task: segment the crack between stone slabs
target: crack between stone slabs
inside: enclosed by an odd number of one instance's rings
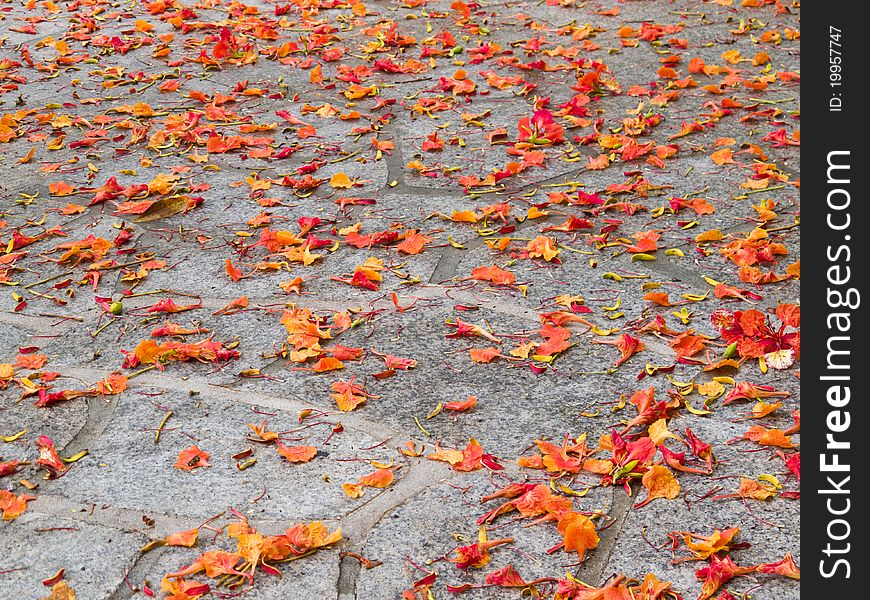
[[[240,393],[231,386],[239,382],[234,380],[228,383],[220,384],[207,381],[200,377],[188,378],[181,383],[176,379],[154,373],[144,373],[139,380],[144,385],[152,384],[158,387],[180,391],[189,391],[194,387],[199,387],[198,391],[220,396],[231,401],[244,403],[253,406],[261,405],[283,410],[313,407],[332,412],[333,407],[328,407],[296,397],[286,397],[245,390],[244,394],[249,397],[259,397],[259,401],[246,401],[230,395]],[[536,322],[538,315],[531,309],[497,299],[481,302],[482,307],[501,313]],[[343,418],[351,427],[365,432],[380,431],[388,435],[405,434],[408,432],[388,430],[379,425],[346,413]],[[68,373],[86,379],[98,380],[105,376],[105,370],[78,366],[68,366]],[[427,298],[436,298],[448,289],[436,284],[429,284],[428,286],[419,288],[416,297]],[[650,339],[646,346],[655,353],[672,358],[673,350],[663,344],[659,344]],[[347,308],[343,304],[328,302],[314,302],[308,307],[315,310],[322,308],[341,310]],[[228,300],[224,299],[201,298],[204,308],[214,308],[223,307]],[[458,289],[451,300],[479,303],[479,299]],[[371,304],[373,308],[379,306],[386,308],[392,307],[392,302],[383,298]],[[142,299],[142,306],[149,304],[151,299]],[[93,401],[106,402],[94,397]],[[225,390],[223,394],[213,388]],[[263,299],[266,303],[271,299]]]
[[[37,499],[29,504],[28,510],[36,514],[52,517],[62,517],[83,523],[96,524],[127,533],[138,533],[150,539],[162,539],[171,533],[196,527],[203,519],[184,518],[173,515],[131,508],[101,505],[91,502],[86,503],[70,499],[64,496],[49,494],[41,494]],[[154,527],[146,530],[142,519],[143,515],[155,520]]]
[[[435,284],[449,280],[453,277],[459,264],[463,257],[462,249],[451,247],[447,247],[442,250],[437,263],[429,279],[429,284]]]
[[[441,252],[441,256],[430,278],[429,283],[439,283],[450,279],[455,273],[455,269],[461,260],[462,249],[448,247]],[[583,170],[572,169],[562,174],[546,179],[524,185],[506,193],[517,193],[528,188],[542,186],[560,179],[565,179],[576,170],[578,178]],[[531,228],[535,225],[551,222],[558,216],[562,216],[560,212],[560,215],[552,214],[541,219],[527,220],[516,227],[515,234]],[[484,239],[480,236],[468,238],[462,241],[462,245],[469,246],[473,249],[484,246]],[[689,245],[688,241],[680,245]],[[690,272],[686,270],[684,276]],[[726,231],[730,231],[729,227]]]
[[[405,179],[402,140],[394,124],[390,123],[382,130],[389,135],[394,143],[394,148],[391,154],[384,154],[383,159],[387,169],[386,184],[379,189],[378,193],[382,195],[409,194],[431,194],[435,188],[420,187],[409,185]],[[444,189],[441,194],[458,198],[461,194],[454,190]],[[398,182],[393,187],[389,184],[394,181]]]
[[[380,193],[384,195],[404,193],[422,194],[426,195],[434,193],[456,199],[474,200],[474,192],[468,193],[452,189],[451,187],[431,187],[413,186],[404,182],[404,176],[400,179],[393,177],[387,179],[399,181],[399,185],[392,187],[381,188]],[[507,195],[518,194],[527,189],[541,186],[563,180],[567,183],[567,178],[573,174],[578,178],[585,170],[580,167],[575,167],[564,172],[536,181],[527,183],[513,187],[507,187],[496,195]],[[577,151],[591,158],[597,156],[596,152],[588,146],[581,146]]]
[[[363,520],[358,540],[349,547],[360,552],[368,540],[368,536],[387,514],[403,506],[436,484],[442,483],[454,477],[458,474],[444,464],[421,461],[411,466],[412,472],[391,490],[395,492],[402,486],[411,488],[393,502],[381,503],[372,508],[372,504],[386,497],[389,501],[388,494],[390,490],[383,492],[364,505],[342,517],[341,521],[349,520],[349,528],[354,529],[353,518],[359,513],[372,513],[366,522],[366,514],[355,518]],[[358,577],[362,570],[360,562],[347,556],[339,563],[339,578],[337,584],[338,600],[357,600],[356,586]]]
[[[392,123],[387,129],[393,139],[395,146],[393,154],[387,155],[384,159],[388,169],[387,178],[388,182],[397,181],[397,185],[391,187],[388,185],[379,190],[381,194],[430,194],[435,193],[453,198],[473,200],[475,194],[454,189],[445,186],[437,187],[414,186],[407,183],[404,174],[404,162],[402,144],[402,140],[395,127]],[[506,195],[518,193],[526,189],[551,183],[557,180],[566,178],[576,172],[575,176],[579,176],[583,169],[576,167],[562,173],[541,180],[520,185],[516,187],[506,188],[502,193]],[[598,156],[593,149],[582,145],[578,151],[590,157]]]
[[[703,272],[690,270],[667,259],[662,260],[658,259],[654,261],[645,261],[644,267],[659,274],[671,277],[673,280],[681,282],[689,282],[703,277]],[[621,261],[616,260],[620,257],[614,257],[613,260],[606,263],[598,263],[602,266],[614,265],[617,268],[624,270],[625,265],[621,265]],[[623,253],[618,256],[623,256]]]
[[[85,422],[73,436],[68,443],[63,446],[61,452],[66,455],[73,455],[86,450],[99,439],[113,416],[120,399],[116,396],[112,396],[106,399],[101,396],[92,396],[86,399],[86,417]],[[93,369],[84,369],[87,373],[89,379],[98,380],[104,376],[104,372]],[[48,481],[44,485],[50,486],[52,482]],[[81,370],[74,368],[70,371]]]
[[[77,522],[95,524],[126,533],[138,533],[152,540],[161,539],[172,533],[198,527],[205,521],[212,518],[216,515],[204,515],[184,516],[147,509],[84,502],[53,494],[43,494],[28,505],[28,510],[37,515],[68,518]],[[256,523],[259,527],[269,530],[287,528],[287,519],[257,518]],[[142,527],[142,516],[154,519],[155,523],[154,528],[146,529]],[[339,522],[341,516],[322,519],[331,522]],[[222,516],[229,518],[226,513]]]
[[[358,578],[362,568],[361,563],[357,560],[349,556],[345,556],[339,560],[339,573],[336,585],[337,600],[356,600],[356,587]]]
[[[387,168],[387,185],[382,189],[387,190],[394,190],[398,188],[410,189],[405,180],[404,175],[403,142],[401,136],[398,135],[398,130],[394,124],[390,123],[386,128],[387,132],[392,138],[394,145],[393,153],[384,155],[384,161]],[[393,181],[399,182],[396,186],[390,187],[389,183]]]
[[[119,396],[112,396],[105,400],[102,396],[92,396],[87,399],[87,406],[86,421],[69,442],[63,447],[62,452],[67,455],[72,455],[86,450],[97,441],[104,431],[112,417],[119,403]]]
[[[455,271],[462,258],[462,250],[453,248],[444,248],[429,280],[430,285],[445,281],[455,275]],[[651,270],[670,275],[682,281],[694,279],[697,273],[668,261],[663,263],[653,262],[646,266]],[[338,302],[322,301],[310,302],[310,308],[315,309],[344,310],[345,306]],[[201,298],[204,308],[222,308],[230,299]],[[515,231],[520,232],[532,227],[537,224],[550,221],[555,214],[544,219],[524,222]],[[463,241],[465,245],[470,246],[472,249],[482,247],[484,243],[480,235]],[[285,303],[287,298],[274,296],[255,300],[255,303]],[[151,304],[151,298],[141,297],[141,300],[128,299],[126,303],[131,304],[134,308]],[[738,231],[748,226],[741,223],[724,229],[728,232]],[[525,187],[540,185],[550,180],[543,180]],[[672,247],[686,246],[691,243],[687,241]],[[494,303],[492,307],[496,311],[499,303]],[[560,175],[551,179],[559,179],[567,175]],[[516,314],[511,309],[510,314]]]
[[[695,271],[677,264],[674,262],[667,259],[663,261],[645,261],[643,266],[651,270],[670,276],[679,281],[689,281],[696,279],[703,278],[704,274],[702,271]],[[755,229],[755,224],[739,222],[733,225],[724,227],[720,229],[724,233],[734,233],[747,232]],[[626,255],[625,251],[615,256],[609,257],[606,264],[618,264],[618,259]],[[726,270],[730,265],[726,261],[723,265],[722,270],[715,269],[713,272],[717,274],[726,274],[731,275],[731,272]],[[692,245],[694,241],[685,241],[669,247],[669,248],[684,248]]]
[[[481,304],[485,308],[505,314],[536,321],[539,316],[530,308],[525,308],[510,304],[497,299]],[[343,310],[347,307],[339,303],[325,302],[314,302],[306,307],[315,310],[326,308],[333,310]],[[674,354],[672,350],[663,345],[651,340],[647,345],[652,351],[672,358]],[[221,308],[230,300],[228,299],[200,298],[204,308]],[[474,303],[480,303],[480,300],[471,295],[455,290],[453,300],[468,301]],[[371,304],[372,308],[380,306],[387,308],[392,307],[392,301],[381,299]],[[421,289],[437,289],[440,293],[447,289],[437,284],[428,284],[430,287]],[[222,385],[204,382],[201,385],[231,389],[229,384]],[[305,404],[326,410],[333,410],[298,399],[294,402]],[[180,389],[184,386],[157,384],[158,387],[169,387],[169,389]],[[265,395],[265,397],[284,401],[294,401],[289,399],[283,399],[277,396]],[[142,376],[144,380],[157,375],[149,373]],[[260,301],[268,302],[272,299],[254,299],[255,304]],[[418,294],[416,297],[426,298],[426,296]],[[249,395],[257,393],[245,391]],[[431,297],[435,297],[434,293]]]
[[[429,280],[430,284],[437,284],[442,283],[452,278],[455,274],[456,269],[463,257],[464,250],[481,248],[485,245],[484,238],[479,235],[467,238],[460,243],[468,248],[462,249],[451,247],[444,248]],[[516,226],[514,233],[520,233],[531,228],[535,225],[551,222],[557,215],[549,215],[540,219],[530,220],[528,219]]]
[[[508,315],[533,321],[538,321],[538,315],[533,309],[496,299],[482,301],[473,295],[461,290],[453,290],[451,301],[467,302],[480,305],[484,308]],[[414,298],[433,299],[438,298],[449,289],[438,284],[427,284],[417,289],[416,295],[400,296],[400,298]],[[301,305],[314,310],[344,310],[348,307],[343,303],[325,301],[315,301]],[[203,298],[199,297],[205,309],[224,307],[230,299]],[[151,304],[151,298],[140,297],[136,299],[130,299],[126,301],[134,310]],[[393,308],[392,300],[381,298],[369,303],[372,309],[379,308]],[[648,347],[660,354],[672,357],[674,352],[652,341]],[[83,368],[82,372],[98,378],[105,376],[104,372],[93,369]],[[262,303],[268,304],[275,300],[286,300],[278,297],[253,299],[254,305]],[[234,379],[233,382],[221,385],[202,381],[200,385],[229,388],[235,383]],[[271,399],[283,399],[277,396],[264,395]],[[156,374],[148,373],[142,378],[157,376]],[[169,389],[182,389],[177,384]],[[294,401],[301,403],[306,402],[298,398]],[[166,387],[159,383],[158,387]]]
[[[198,525],[191,520],[164,514],[155,514],[150,511],[116,507],[101,507],[94,503],[83,503],[74,501],[61,496],[42,494],[27,507],[35,514],[50,517],[63,517],[82,524],[103,526],[123,534],[139,534],[151,541],[161,539],[174,532],[190,529]],[[149,570],[159,559],[164,551],[163,547],[146,554],[139,554],[132,559],[114,590],[104,597],[108,600],[118,600],[131,598],[134,594],[127,584],[131,574]],[[142,518],[150,513],[156,525],[150,530],[144,530]]]
[[[122,580],[114,590],[105,597],[105,600],[127,600],[138,595],[140,590],[134,582],[145,582],[145,575],[157,565],[162,557],[168,553],[167,547],[159,547],[144,554],[140,553],[132,559],[132,563],[126,569]],[[153,582],[149,582],[149,587],[154,587]],[[135,591],[129,586],[133,586],[137,591]]]
[[[92,221],[97,209],[103,209],[104,205],[100,203],[91,205],[92,204],[85,205],[85,210],[78,215],[65,220],[60,224],[54,226],[69,229],[83,221]],[[61,198],[56,196],[52,196],[48,191],[48,177],[42,177],[43,181],[36,183],[37,188],[36,192],[40,197],[44,191],[47,198]],[[25,194],[31,195],[33,192],[21,192],[22,187],[19,187],[15,190],[5,190],[8,195],[12,195],[13,192],[20,195]],[[6,213],[9,216],[26,218],[26,214]],[[1,187],[0,191],[4,191]]]
[[[101,507],[94,503],[82,503],[62,496],[43,494],[28,507],[35,514],[51,517],[63,517],[85,524],[95,524],[126,533],[137,533],[151,540],[161,539],[171,533],[196,527],[202,520],[133,508],[106,506]],[[382,492],[348,513],[336,518],[335,522],[351,535],[345,539],[350,543],[345,548],[361,551],[371,531],[378,525],[385,515],[405,504],[433,485],[450,479],[456,474],[445,464],[421,460],[409,466],[407,474],[394,486]],[[338,598],[342,600],[355,598],[356,578],[361,570],[358,560],[345,558],[340,561],[337,586]],[[139,555],[127,570],[127,574],[150,568],[160,556],[158,552],[152,556]],[[133,597],[124,581],[107,597],[118,600]],[[258,526],[266,528],[280,528],[287,524],[283,521],[265,519],[258,521]],[[143,515],[155,519],[155,526],[149,530],[145,530],[140,526]]]
[[[574,178],[580,177],[586,171],[585,167],[573,167],[567,171],[542,179],[522,184],[515,187],[507,187],[501,194],[508,195],[517,194],[525,190],[542,186],[558,182],[558,180],[562,180],[561,183],[568,183],[568,178],[573,175]],[[576,151],[590,158],[598,157],[598,153],[590,146],[583,145],[575,148]],[[577,187],[585,187],[585,183],[579,182]]]
[[[62,316],[52,317],[4,312],[0,312],[0,323],[8,324],[18,328],[26,329],[40,333],[61,333],[72,327],[71,323],[72,319],[66,319]]]
[[[429,286],[437,286],[453,277],[457,266],[461,261],[463,252],[459,249],[445,248],[429,280]],[[668,261],[660,263],[654,262],[644,265],[651,270],[672,276],[682,282],[696,277],[698,273]],[[491,303],[485,303],[486,307],[496,311],[518,316],[535,317],[529,308],[517,310],[515,306],[494,299]],[[343,310],[347,308],[346,304],[334,301],[313,301],[298,303],[313,310]],[[221,309],[232,299],[202,297],[188,292],[183,293],[197,296],[205,309]],[[143,296],[124,300],[129,308],[137,309],[153,304],[152,298]],[[254,305],[286,304],[286,297],[271,296],[253,299]],[[484,246],[483,239],[478,236],[464,240],[463,244],[474,249]],[[520,232],[537,224],[549,221],[552,217],[547,217],[528,224],[521,224],[515,231]],[[391,302],[381,299],[372,304],[373,308],[379,305],[386,307],[391,306]],[[737,230],[740,226],[725,229],[728,231]],[[167,291],[167,295],[172,295],[173,291]],[[687,242],[674,247],[685,246]],[[467,298],[474,298],[468,294]]]
[[[621,534],[628,516],[632,510],[633,498],[620,489],[614,486],[611,514],[616,513],[616,523],[602,533],[602,542],[592,555],[589,561],[585,562],[579,569],[580,576],[582,580],[590,581],[597,585],[602,582],[604,571],[608,564]]]
[[[415,288],[415,294],[398,294],[399,300],[406,299],[420,298],[429,300],[439,298],[446,291],[450,290],[454,298],[447,298],[453,301],[458,300],[479,303],[479,299],[461,290],[453,290],[436,283],[428,283]],[[498,300],[483,301],[483,306],[494,311],[535,320],[538,316],[530,309],[524,308]],[[342,311],[347,309],[349,303],[316,300],[312,301],[303,300],[292,304],[312,310],[327,310]],[[276,304],[287,305],[287,297],[276,297],[251,298],[250,302],[256,307],[257,305],[266,306]],[[232,298],[211,298],[196,296],[202,301],[204,309],[223,308]],[[131,299],[125,299],[125,308],[137,310],[153,303],[153,298],[140,297]],[[380,296],[377,300],[367,302],[372,309],[383,308],[389,309],[394,308],[392,300]],[[360,298],[360,303],[365,302],[364,298]],[[174,295],[171,291],[166,295]]]
[[[349,538],[348,549],[361,552],[370,534],[386,515],[412,500],[435,484],[451,479],[456,473],[444,464],[425,460],[421,460],[409,467],[409,472],[394,486],[382,492],[358,508],[342,516],[339,522],[343,527],[351,531],[353,538]],[[357,560],[346,557],[339,562],[339,577],[337,583],[338,600],[355,600],[357,579],[361,571],[361,565]]]
[[[440,483],[452,478],[455,474],[445,463],[420,459],[417,463],[409,466],[406,475],[395,485],[383,491],[341,517],[340,524],[358,537],[358,541],[354,543],[354,547],[361,549],[371,531],[383,518],[387,513],[396,509],[429,488],[435,483]]]
[[[139,376],[129,385],[134,386],[149,386],[176,391],[190,392],[194,391],[204,398],[212,397],[234,403],[285,411],[296,411],[308,408],[313,408],[327,412],[334,412],[335,408],[321,406],[317,404],[299,399],[272,395],[250,390],[238,391],[223,385],[211,383],[203,379],[190,377],[184,380],[148,372]],[[350,413],[341,413],[342,422],[349,428],[379,438],[410,435],[406,431],[389,428]],[[102,377],[105,373],[94,369],[75,367],[69,367],[67,373],[84,378]],[[78,433],[67,447],[72,447],[74,442],[79,438]],[[104,403],[106,402],[98,398],[92,399]]]
[[[139,509],[109,506],[99,506],[94,503],[82,503],[60,496],[43,494],[27,508],[36,515],[66,518],[84,524],[94,524],[109,528],[123,534],[139,534],[151,541],[162,539],[171,533],[191,529],[200,525],[203,519],[194,519]],[[145,554],[141,553],[132,559],[117,587],[104,598],[108,600],[124,600],[134,597],[135,593],[130,589],[125,580],[142,581],[145,574],[155,566],[166,552],[164,548],[158,548]],[[262,519],[257,521],[258,526],[270,530],[280,530],[287,527],[286,521]],[[142,526],[142,516],[148,516],[156,521],[154,527],[146,530]]]
[[[43,494],[29,506],[34,513],[49,516],[63,516],[82,523],[94,523],[126,533],[138,533],[150,539],[161,539],[170,533],[195,527],[199,521],[166,514],[155,514],[149,511],[117,507],[99,507],[92,503],[87,504],[73,501],[63,497]],[[350,512],[336,519],[345,532],[350,532],[348,548],[360,551],[367,540],[369,534],[386,515],[416,497],[436,482],[443,482],[456,474],[444,465],[427,461],[421,461],[410,466],[406,475],[393,487],[380,493]],[[337,587],[339,600],[355,598],[356,578],[361,570],[359,562],[354,559],[347,558],[340,560]],[[155,527],[148,532],[138,527],[142,516],[148,514],[156,520]],[[129,589],[125,584],[119,586],[108,598],[129,598],[133,594],[124,594]],[[268,527],[281,527],[286,523],[269,520],[260,520],[257,525]],[[138,571],[142,560],[140,556],[126,572]],[[146,558],[146,569],[157,560]]]
[[[648,261],[643,266],[651,271],[655,274],[670,276],[674,281],[683,282],[691,282],[696,279],[701,279],[706,273],[699,271],[691,271],[685,268],[667,261],[657,264],[660,261]],[[776,305],[767,300],[751,301],[750,304],[755,308],[775,308]],[[717,270],[709,273],[718,277],[728,276],[733,278],[733,273],[723,269],[722,271]],[[767,289],[782,289],[769,287],[776,284],[767,284]],[[793,280],[787,280],[781,283],[786,284],[793,283]],[[769,294],[765,294],[764,298],[768,298]],[[698,283],[707,283],[702,281]]]
[[[119,402],[118,397],[111,397],[108,401],[100,397],[89,397],[87,401],[86,421],[69,442],[60,450],[63,455],[73,455],[86,450],[99,439],[114,414]],[[57,503],[57,496],[54,501],[51,497],[41,493],[33,505],[35,512],[40,512],[40,503]],[[42,484],[43,488],[50,489],[54,481],[48,480]],[[67,510],[66,516],[76,519]]]
[[[347,304],[336,301],[330,301],[316,300],[308,302],[288,302],[288,296],[271,296],[249,299],[250,303],[256,307],[268,308],[276,311],[281,307],[287,307],[291,305],[303,306],[312,310],[330,310],[339,311],[346,310]],[[193,292],[181,290],[172,290],[166,289],[165,296],[180,296],[198,300],[202,303],[202,309],[222,309],[234,298],[219,298],[205,297]],[[147,296],[138,296],[134,298],[123,298],[125,310],[138,310],[152,305],[156,302],[158,294],[151,294]]]

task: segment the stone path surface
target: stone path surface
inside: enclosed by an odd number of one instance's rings
[[[0,22],[0,340],[0,598],[218,598],[309,599],[554,598],[558,600],[788,599],[799,598],[799,28],[799,4],[776,0],[642,1],[256,0],[74,1],[5,3]]]

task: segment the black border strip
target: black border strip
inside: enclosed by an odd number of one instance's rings
[[[854,598],[864,573],[862,541],[870,508],[865,497],[863,458],[870,449],[863,371],[867,353],[864,341],[864,303],[869,303],[866,248],[870,215],[864,201],[866,186],[861,178],[868,172],[866,145],[867,103],[861,83],[868,43],[862,3],[810,1],[802,5],[801,50],[801,111],[807,118],[801,127],[802,199],[802,328],[801,387],[803,426],[801,445],[804,454],[801,497],[801,590],[806,598]]]

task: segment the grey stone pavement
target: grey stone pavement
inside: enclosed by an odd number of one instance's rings
[[[790,552],[799,566],[799,487],[799,469],[799,361],[795,327],[780,331],[777,306],[799,303],[799,8],[786,1],[452,2],[446,0],[235,2],[77,0],[4,4],[0,24],[0,384],[0,598],[105,599],[199,597],[204,588],[172,593],[173,576],[206,552],[239,552],[232,534],[244,517],[263,536],[280,536],[295,524],[321,522],[342,539],[297,560],[259,565],[252,582],[200,572],[182,580],[209,584],[207,597],[364,600],[411,598],[674,598],[616,584],[652,573],[685,598],[798,599],[797,580],[755,570],[706,595],[695,572],[712,560],[673,562],[690,553],[668,534],[741,528],[727,556],[742,567],[777,562]],[[487,524],[486,537],[513,540],[490,550],[489,563],[460,570],[455,549],[478,542],[480,518],[510,498],[482,500],[513,484],[541,484],[595,528],[600,541],[582,557],[559,548],[568,519],[554,509],[500,515]],[[623,431],[634,444],[663,432],[648,427],[662,418],[675,438],[655,442],[685,456],[687,468],[706,469],[685,444],[687,427],[716,455],[711,473],[681,472],[659,454],[633,465],[607,463],[609,433]],[[738,311],[757,310],[773,324],[767,347],[756,330],[734,345],[714,325]],[[652,469],[671,470],[680,490],[636,509]],[[284,446],[313,446],[316,456],[293,464],[251,430],[264,422]],[[535,469],[536,439],[569,446],[562,471]],[[453,458],[474,438],[486,453],[465,472],[431,454]],[[394,480],[352,498],[342,486],[386,469]],[[487,575],[510,564],[530,586],[484,585]],[[191,445],[208,453],[208,466],[186,470],[173,466]],[[351,383],[368,395],[354,410],[340,410],[335,399]],[[196,527],[193,547],[148,544]],[[658,403],[641,412],[625,399],[652,386]],[[728,403],[743,382],[782,392],[758,405],[765,388]],[[639,340],[644,348],[617,366],[617,340]],[[496,266],[513,274],[506,285],[486,280],[478,268]],[[789,432],[789,439],[744,436],[752,426]],[[471,397],[478,403],[466,412],[443,407]],[[168,323],[191,333],[154,337]],[[538,111],[531,138],[517,128]],[[159,313],[164,299],[191,310]],[[675,307],[656,304],[649,292],[664,292]]]

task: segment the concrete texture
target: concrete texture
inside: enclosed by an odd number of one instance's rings
[[[786,430],[800,406],[799,366],[762,373],[756,360],[712,372],[676,360],[667,334],[638,333],[638,327],[660,314],[671,328],[717,336],[709,317],[716,309],[773,311],[781,302],[799,303],[799,280],[757,285],[740,282],[736,265],[694,237],[707,229],[743,237],[758,224],[757,203],[772,199],[777,217],[763,226],[789,253],[761,266],[780,274],[799,257],[799,147],[763,139],[776,130],[799,130],[799,78],[773,77],[765,91],[738,85],[715,95],[701,87],[720,82],[724,75],[691,74],[697,82],[663,107],[626,93],[632,85],[663,91],[662,59],[675,54],[681,79],[691,58],[736,69],[745,80],[799,69],[798,8],[766,2],[472,2],[466,23],[447,0],[366,3],[367,14],[354,16],[349,4],[326,2],[277,3],[249,0],[246,19],[265,22],[276,38],[248,32],[260,55],[250,64],[205,69],[193,59],[212,49],[221,28],[238,21],[241,4],[166,2],[166,6],[105,2],[7,7],[0,22],[0,110],[11,133],[0,149],[0,338],[4,343],[0,364],[45,354],[44,367],[15,367],[0,396],[0,461],[26,461],[19,472],[0,478],[3,490],[36,496],[21,516],[0,524],[0,598],[43,598],[51,591],[41,582],[61,569],[80,600],[161,597],[160,580],[210,550],[236,548],[225,528],[243,513],[263,535],[278,535],[295,523],[319,521],[344,532],[341,543],[280,566],[280,578],[260,570],[244,598],[363,600],[452,597],[446,586],[483,584],[484,574],[511,564],[547,598],[567,573],[597,587],[619,573],[638,580],[651,571],[689,600],[700,594],[695,562],[673,564],[668,533],[740,526],[739,547],[729,555],[741,566],[777,561],[790,551],[799,564],[799,502],[785,496],[766,500],[712,499],[736,491],[739,478],[775,477],[788,492],[799,484],[772,447],[734,440],[755,424]],[[590,448],[636,415],[632,405],[614,412],[620,398],[652,385],[661,401],[681,382],[709,383],[715,375],[791,392],[779,410],[756,422],[745,417],[752,403],[712,401],[710,415],[670,410],[669,430],[682,436],[687,427],[713,446],[718,462],[711,476],[677,472],[681,495],[634,509],[643,487],[602,486],[593,473],[557,477],[517,466],[516,458],[532,455],[536,439],[561,444],[586,432]],[[518,122],[548,97],[551,112],[570,99],[585,58],[606,63],[624,93],[605,93],[588,105],[602,135],[616,134],[637,111],[663,120],[636,139],[680,148],[661,168],[638,159],[591,171],[586,164],[605,150],[572,140],[593,133],[590,125],[564,130],[568,144],[542,147],[546,160],[490,187],[464,187],[459,176],[484,176],[518,158],[484,137],[500,126],[516,142]],[[456,547],[477,541],[476,520],[497,504],[480,500],[513,482],[544,483],[595,518],[601,542],[584,560],[552,548],[562,540],[554,525],[501,516],[488,528],[488,538],[513,537],[482,570],[463,571],[445,560]],[[341,370],[318,374],[281,356],[288,335],[279,318],[293,304],[326,319],[346,310],[357,324],[324,344],[366,349]],[[540,342],[541,313],[559,309],[552,301],[558,295],[582,295],[601,336],[570,323],[572,346],[538,374],[522,359],[475,364],[468,350],[498,345],[504,354],[526,341]],[[163,370],[122,367],[124,356],[167,320],[195,328],[241,352],[238,358],[218,363],[169,362]],[[124,188],[173,172],[179,176],[171,192],[204,199],[191,211],[141,223],[114,212],[122,198],[88,207],[93,191],[114,176]],[[193,114],[225,136],[270,136],[272,149],[299,148],[286,159],[253,158],[244,150],[206,155],[204,141],[148,142],[174,118]],[[336,68],[420,58],[422,40],[448,30],[464,52],[422,61],[422,73],[374,73],[360,81],[397,103],[377,108],[372,97],[349,102]],[[312,233],[330,242],[311,266],[295,263],[255,272],[258,263],[282,259],[255,245],[264,227],[248,221],[266,212],[273,230],[299,231],[298,218],[320,218]],[[315,19],[337,28],[329,46],[346,49],[342,60],[328,61],[319,49],[309,55],[323,69],[324,86],[310,83],[310,67],[277,62],[267,49],[298,40]],[[57,245],[92,235],[112,240],[125,228],[132,234],[95,286],[86,279],[91,263],[59,264]],[[433,239],[419,255],[400,254],[393,244],[355,249],[337,231],[359,222],[362,234],[416,228]],[[644,300],[643,283],[656,283],[672,297],[713,292],[705,276],[761,295],[749,303],[713,297],[668,309]],[[436,447],[462,449],[474,437],[505,469],[462,473],[424,457]],[[799,598],[798,581],[758,573],[733,579],[721,589],[758,600]],[[86,390],[115,371],[129,377],[124,393],[76,398],[40,409],[26,389]],[[362,57],[366,28],[391,18],[418,44]],[[273,446],[251,441],[248,425],[264,421],[289,445],[313,445],[319,452],[309,463],[288,464]],[[510,204],[509,232],[488,232],[448,218],[454,211],[477,210],[499,202]],[[579,190],[639,205],[635,213],[545,203],[550,192]],[[83,453],[60,479],[43,479],[34,442],[48,435],[64,459]],[[353,412],[339,412],[331,398],[334,383],[352,378],[373,396]],[[385,465],[395,470],[392,485],[350,499],[341,487]],[[385,262],[377,292],[338,282],[371,256]],[[559,241],[561,263],[526,258],[517,250],[541,233]],[[526,289],[468,281],[473,268],[494,264],[509,269]],[[660,230],[656,260],[636,261],[624,249],[638,231]],[[789,180],[746,194],[753,161],[774,165]],[[197,526],[201,534],[194,548],[161,547],[142,554],[142,545]],[[640,338],[647,348],[614,370],[618,349],[605,344],[624,332]],[[180,451],[194,444],[209,453],[211,466],[186,472],[172,467]],[[527,94],[489,86],[479,70],[520,77],[537,86]],[[212,121],[190,91],[234,97],[221,107],[237,115]],[[314,162],[323,185],[302,193],[280,183]],[[477,85],[476,94],[452,96],[438,85],[462,68]],[[665,212],[671,197],[708,199],[716,213]],[[446,338],[457,318],[495,333],[501,344],[477,337]],[[652,42],[616,32],[653,23],[682,27]],[[596,228],[578,233],[541,232],[571,216],[592,218]],[[645,193],[607,194],[607,186],[633,181],[640,174],[658,188]],[[521,598],[521,590],[489,586],[464,592],[460,598]],[[146,313],[147,307],[165,298],[202,307],[172,315]],[[420,97],[441,98],[452,107],[433,118],[411,110]],[[386,364],[377,353],[417,360],[415,367],[378,379]],[[469,50],[489,41],[511,52],[472,63]],[[590,238],[609,222],[623,244],[598,248]],[[469,413],[434,412],[439,405],[471,396],[479,402]],[[430,571],[438,573],[431,595],[401,596]],[[716,165],[709,155],[730,136],[736,164]],[[304,111],[324,104],[363,115],[351,121]],[[98,7],[93,35],[78,32],[83,5]],[[284,110],[318,129],[307,139],[276,112]],[[57,227],[64,234],[13,247],[13,232],[36,237]],[[435,130],[447,143],[441,152],[423,152],[420,145]],[[142,47],[100,51],[103,36],[117,44],[148,38]],[[671,140],[684,122],[707,120],[704,130]],[[337,191],[326,182],[343,172],[361,185]],[[84,60],[58,64],[59,39]],[[512,236],[511,251],[494,252],[484,240]],[[724,97],[745,105],[710,120]],[[589,48],[566,27],[592,25]],[[106,131],[95,145],[74,147],[101,124]],[[671,373],[639,378],[645,365],[672,366]],[[232,314],[214,314],[242,295],[249,305]],[[162,261],[137,283],[130,275],[151,259]],[[510,57],[523,64],[542,59],[557,70],[512,67]],[[158,114],[143,117],[122,112],[139,101]],[[299,296],[279,287],[297,276],[305,281]],[[228,258],[247,276],[234,283],[225,271]],[[48,188],[62,180],[78,192],[60,197]],[[253,174],[274,180],[268,190],[252,191]],[[425,177],[407,166],[416,159],[439,176]],[[341,195],[374,201],[339,209]],[[108,315],[104,300],[124,302],[121,315]],[[581,49],[574,60],[558,56],[557,47]],[[185,31],[169,18],[186,6]],[[409,441],[426,450],[418,457],[402,453]],[[380,154],[371,146],[372,137],[395,146]],[[693,313],[688,326],[672,314],[684,307]],[[734,50],[745,60],[728,65],[722,54]],[[551,214],[525,220],[533,204]],[[160,92],[161,83],[178,79],[178,91]],[[720,357],[725,345],[713,339],[711,358]],[[273,124],[275,128],[245,133],[244,126]],[[85,207],[80,213],[62,214],[69,202]],[[211,598],[238,592],[213,586]],[[695,392],[687,399],[697,410],[704,400]],[[751,61],[763,49],[770,63]],[[263,94],[244,94],[239,81]],[[163,43],[171,52],[152,56]]]

